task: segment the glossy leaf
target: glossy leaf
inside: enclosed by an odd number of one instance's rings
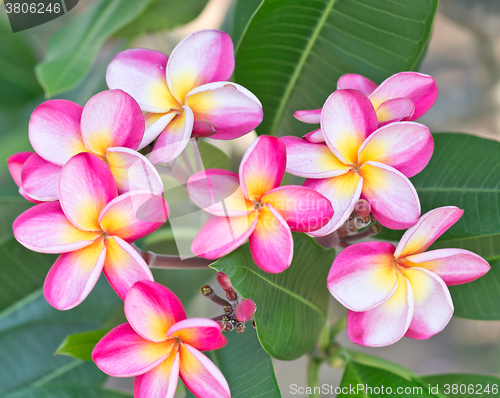
[[[454,205],[464,209],[464,216],[429,249],[457,247],[470,250],[484,257],[493,267],[486,275],[472,283],[449,287],[454,303],[456,316],[473,319],[492,320],[500,320],[500,309],[498,305],[498,297],[500,297],[500,206],[500,187],[498,183],[498,174],[500,170],[500,142],[490,140],[465,134],[449,133],[434,134],[435,148],[434,153],[428,165],[422,172],[411,179],[419,195],[422,207],[422,213],[441,206]],[[385,228],[376,238],[398,241],[404,231],[390,231]]]
[[[143,0],[131,1],[125,0],[98,0],[69,24],[52,36],[49,42],[46,58],[36,68],[37,77],[47,96],[53,96],[58,93],[63,92],[73,87],[86,75],[94,61],[104,41],[119,29],[141,14],[152,0]]]
[[[230,34],[234,44],[237,47],[245,31],[253,16],[259,7],[263,2],[263,0],[236,0],[234,7]]]
[[[243,246],[214,263],[212,267],[228,275],[234,286],[243,298],[251,298],[257,305],[255,316],[258,337],[264,349],[275,359],[292,360],[305,354],[313,347],[326,320],[326,313],[329,296],[325,281],[335,255],[333,250],[326,250],[315,243],[313,239],[303,234],[294,234],[294,257],[290,268],[279,274],[266,273],[256,266],[252,258],[248,245]]]
[[[187,23],[196,18],[202,11],[208,2],[208,0],[153,0],[145,10],[136,18],[118,31],[114,36],[132,38],[147,33],[152,33],[170,30],[176,27]]]
[[[92,351],[96,345],[111,329],[108,328],[75,334],[67,336],[57,349],[55,354],[68,356],[88,361],[92,361]]]
[[[390,75],[403,70],[412,70],[417,64],[429,39],[432,25],[439,0],[342,0],[264,0],[248,26],[237,50],[235,80],[249,89],[263,102],[264,120],[257,130],[259,134],[288,135],[302,135],[309,131],[308,126],[293,119],[293,113],[298,110],[319,108],[336,88],[337,78],[346,73],[359,73],[379,83]]]
[[[64,385],[55,385],[39,387],[29,387],[8,395],[4,397],[7,398],[69,398],[133,398],[133,395],[125,392],[109,390],[98,386],[86,386],[74,383],[70,384],[65,383]]]
[[[275,375],[271,358],[263,349],[258,339],[255,331],[249,322],[244,333],[238,335],[236,331],[224,334],[228,339],[228,344],[222,349],[212,352],[207,353],[224,375],[230,387],[232,398],[246,398],[263,397],[270,398],[281,397],[281,395]]]

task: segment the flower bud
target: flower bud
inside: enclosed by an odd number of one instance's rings
[[[253,316],[256,310],[256,306],[254,302],[250,299],[245,299],[241,301],[236,309],[235,316],[238,321],[242,322],[246,322],[250,320]]]
[[[360,199],[355,205],[355,210],[359,217],[360,217],[364,218],[369,216],[371,211],[371,207],[369,203],[365,200],[364,199]]]

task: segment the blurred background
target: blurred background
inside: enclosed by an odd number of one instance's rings
[[[440,10],[434,26],[434,30],[421,71],[434,77],[440,90],[436,104],[420,121],[428,126],[433,132],[446,131],[464,132],[500,140],[500,0],[441,0]],[[13,153],[30,149],[27,128],[30,114],[38,104],[45,100],[42,89],[36,82],[33,67],[44,57],[49,37],[92,4],[91,0],[81,1],[71,13],[41,26],[12,35],[6,22],[6,14],[0,9],[0,196],[15,196],[18,190],[7,172],[6,159]],[[419,374],[464,373],[500,374],[500,322],[466,320],[453,318],[445,331],[425,342],[404,338],[393,346],[374,349],[364,349],[351,344],[345,332],[339,336],[341,344],[386,358],[410,369]],[[76,88],[56,97],[70,99],[83,105],[93,94],[105,88],[104,78],[106,66],[113,55],[127,47],[143,47],[162,51],[168,54],[178,42],[188,34],[200,29],[225,27],[225,16],[231,10],[232,0],[210,0],[199,16],[191,22],[165,33],[146,34],[132,41],[121,39],[109,40],[101,50],[89,75]],[[306,385],[306,358],[291,362],[275,361],[276,374],[284,397],[292,397],[289,384]],[[211,141],[229,155],[234,165],[238,163],[240,158],[255,135],[250,134],[232,142]],[[211,316],[215,308],[200,296],[190,301],[189,310],[191,316]],[[325,366],[321,373],[321,382],[339,386],[342,373],[341,369],[331,369]],[[131,389],[131,380],[113,380],[107,384],[118,389]],[[332,300],[331,311],[332,319],[340,318],[344,309]]]

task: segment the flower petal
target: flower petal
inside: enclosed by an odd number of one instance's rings
[[[167,220],[169,213],[169,209],[165,201],[162,196],[153,194],[148,192],[139,191],[123,194],[111,201],[103,210],[99,218],[99,222],[103,231],[112,236],[117,236],[130,243],[149,234],[157,229]]]
[[[303,138],[313,143],[323,143],[325,142],[325,138],[323,133],[321,129],[317,129],[317,130],[312,131],[304,135]]]
[[[317,230],[323,227],[330,221],[333,216],[334,212],[330,201],[317,191],[301,186],[282,186],[269,191],[262,199],[263,204],[269,203],[283,218],[292,231],[297,232],[309,232]]]
[[[125,193],[131,191],[147,191],[157,195],[162,195],[163,191],[163,182],[158,172],[146,157],[138,152],[131,149],[130,148],[108,148],[106,155],[107,162],[117,184],[118,193]]]
[[[327,100],[323,108],[321,119],[321,129],[325,137],[326,142],[332,151],[339,159],[345,163],[355,164],[357,161],[357,153],[364,140],[374,131],[378,128],[378,125],[376,113],[370,101],[364,94],[357,90],[336,90]]]
[[[257,223],[257,212],[254,212],[247,216],[237,217],[225,217],[211,216],[199,231],[194,240],[191,247],[191,251],[197,256],[209,259],[215,259],[223,256],[231,252],[243,244],[254,230]]]
[[[479,278],[488,272],[491,268],[487,261],[473,252],[461,249],[439,249],[434,251],[425,252],[407,256],[400,261],[407,266],[424,268],[438,275],[444,282],[447,286],[463,284],[471,282]]]
[[[411,285],[407,279],[398,272],[398,287],[391,297],[378,306],[368,311],[362,312],[357,312],[349,311],[347,319],[347,330],[349,338],[355,343],[364,346],[376,347],[389,345],[395,343],[403,337],[409,328],[413,316],[414,304],[413,291]]]
[[[99,235],[97,232],[89,232],[83,231],[74,226],[67,218],[62,209],[59,202],[48,202],[33,207],[27,210],[23,213],[14,221],[13,228],[14,234],[17,240],[24,246],[33,251],[45,253],[62,253],[69,252],[83,248],[92,244]]]
[[[34,154],[28,158],[24,164],[21,177],[22,183],[22,187],[28,196],[37,201],[53,201],[58,200],[58,183],[60,174],[62,167],[49,162],[45,160],[37,154]]]
[[[353,311],[367,311],[379,305],[392,296],[397,287],[398,281],[394,265],[394,247],[391,243],[373,242],[365,242],[352,245],[341,252],[334,261],[327,279],[327,286],[331,294],[343,305]]]
[[[180,300],[172,291],[158,283],[143,280],[136,283],[131,287],[125,299],[124,309],[127,319],[134,330],[146,339],[155,342],[161,342],[167,340],[167,333],[172,326],[177,323],[186,319],[186,314]]]
[[[106,250],[106,256],[103,271],[111,286],[121,299],[125,299],[128,291],[136,282],[144,280],[154,281],[153,276],[147,264],[138,252],[129,244],[117,236],[110,236],[105,240]]]
[[[333,177],[344,174],[351,168],[338,159],[325,143],[312,143],[305,139],[291,136],[286,136],[281,138],[285,145],[287,158],[286,171],[294,175],[309,178],[324,178]]]
[[[186,105],[190,107],[194,114],[195,123],[193,133],[194,136],[205,136],[207,128],[198,124],[201,123],[210,126],[209,130],[216,132],[209,138],[218,139],[234,139],[242,136],[252,131],[262,122],[263,116],[262,105],[255,95],[240,85],[225,81],[206,84],[195,88],[188,93],[186,99]]]
[[[222,217],[235,217],[244,216],[254,211],[253,204],[245,198],[241,189],[239,179],[237,174],[232,172],[220,169],[209,169],[199,171],[190,177],[188,181],[187,188],[190,199],[199,207],[210,214]]]
[[[36,108],[32,114],[29,125],[29,136],[31,144],[37,153],[46,160],[58,165],[63,165],[73,156],[81,152],[86,152],[89,150],[85,147],[80,130],[80,123],[83,108],[79,105],[67,100],[51,100],[43,103]]]
[[[167,83],[171,93],[179,102],[184,103],[187,93],[194,88],[204,84],[219,81],[228,81],[232,74],[234,69],[234,50],[232,41],[228,34],[224,32],[215,30],[201,30],[188,36],[177,45],[172,52],[167,64]]]
[[[244,155],[239,168],[240,183],[244,194],[249,200],[259,200],[266,193],[272,189],[278,187],[283,179],[286,168],[286,148],[283,142],[277,137],[265,136],[260,136],[251,144]]]
[[[136,333],[127,322],[113,329],[101,339],[92,352],[92,357],[97,366],[104,372],[111,376],[120,377],[131,377],[140,375],[150,371],[159,365],[168,358],[174,347],[175,343],[171,340],[161,343],[156,343],[146,340]]]
[[[203,351],[216,350],[224,347],[227,343],[227,339],[222,334],[222,330],[220,324],[210,319],[200,318],[190,318],[181,321],[172,326],[168,331],[167,336],[170,337],[179,337],[182,341],[183,344],[188,344],[198,350]]]
[[[322,108],[317,108],[319,109],[311,110],[300,110],[295,112],[294,115],[295,118],[302,122],[310,124],[319,124],[321,119],[321,116]]]
[[[411,284],[414,296],[414,314],[409,328],[405,335],[407,337],[417,339],[425,339],[429,338],[443,330],[448,323],[452,316],[454,309],[451,296],[447,287],[441,278],[432,272],[422,268],[402,269],[403,274]]]
[[[376,83],[365,77],[361,75],[357,74],[345,74],[338,79],[337,84],[337,89],[354,89],[360,91],[367,96],[368,96],[378,87]]]
[[[174,112],[168,113],[147,113],[144,115],[145,123],[145,132],[142,140],[137,150],[141,150],[142,149],[154,141],[174,118],[178,114]]]
[[[218,368],[203,354],[196,349],[187,344],[181,344],[180,349],[180,377],[188,389],[197,397],[210,398],[231,398],[230,390],[226,380]]]
[[[431,210],[418,219],[417,223],[407,230],[401,239],[397,247],[395,254],[395,258],[403,258],[412,254],[422,253],[426,250],[447,230],[460,219],[464,211],[454,206],[446,206]]]
[[[97,231],[101,229],[98,221],[100,213],[108,203],[117,196],[116,183],[112,174],[107,165],[95,155],[88,153],[81,153],[70,159],[62,169],[59,181],[59,196],[62,208],[70,221],[80,229],[90,231]]]
[[[265,204],[259,211],[258,222],[252,234],[249,238],[250,249],[254,260],[257,266],[263,270],[270,273],[280,273],[289,267],[292,261],[293,255],[293,239],[290,228],[277,210],[273,208],[271,204]]]
[[[384,102],[376,109],[377,117],[380,127],[389,123],[396,122],[406,119],[410,119],[414,112],[414,106],[412,101],[406,98],[394,98]]]
[[[376,161],[390,166],[401,172],[407,177],[411,177],[419,173],[428,163],[433,153],[434,145],[432,136],[428,128],[421,124],[413,122],[400,122],[384,126],[377,130],[364,142],[359,151],[358,159],[360,164],[370,161]]]
[[[383,82],[379,86],[370,96],[370,99],[376,109],[384,102],[390,99],[397,98],[407,98],[412,101],[415,107],[415,111],[410,120],[414,120],[419,118],[431,108],[435,101],[438,95],[438,88],[433,78],[427,75],[415,72],[400,72],[388,78]]]
[[[421,213],[420,202],[416,191],[412,184],[402,173],[391,167],[381,163],[377,162],[368,161],[360,168],[359,173],[363,179],[363,186],[361,198],[367,200],[371,206],[371,211],[374,217],[379,223],[388,228],[395,229],[402,229],[410,227],[416,223]]]
[[[159,136],[149,159],[153,164],[160,163],[166,163],[175,159],[184,150],[188,143],[193,130],[194,118],[192,110],[188,106],[183,106],[184,111],[182,115],[176,116],[166,127]]]
[[[145,122],[140,108],[136,101],[129,95],[123,91],[119,90],[111,90],[101,92],[93,96],[85,105],[82,113],[81,122],[82,137],[88,149],[104,157],[107,149],[111,147],[125,147],[133,149],[137,149],[143,138],[145,129]]]
[[[334,214],[330,222],[320,229],[309,233],[314,236],[324,236],[340,228],[349,217],[354,210],[355,203],[359,200],[363,185],[363,180],[356,172],[350,171],[347,173],[333,178],[317,179],[308,179],[304,182],[303,186],[317,191],[329,199],[334,210]]]
[[[107,85],[111,89],[121,89],[133,97],[138,103],[143,111],[159,113],[163,113],[176,108],[180,108],[179,104],[170,93],[166,80],[166,68],[168,57],[161,52],[147,49],[136,48],[126,50],[117,54],[110,63],[107,69],[106,78]]]
[[[88,295],[95,285],[101,274],[106,253],[102,240],[99,240],[88,246],[70,253],[61,254],[49,271],[45,280],[43,289],[45,297],[49,304],[59,310],[68,310],[75,307],[83,301]]]
[[[156,367],[148,372],[136,377],[134,381],[134,398],[174,398],[178,382],[179,374],[180,357],[179,353],[172,351],[170,355],[160,364]]]
[[[11,156],[7,159],[7,163],[10,174],[17,186],[21,187],[22,183],[21,178],[21,174],[22,168],[24,164],[30,156],[34,154],[34,152],[20,152]]]

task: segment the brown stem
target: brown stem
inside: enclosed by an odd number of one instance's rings
[[[156,254],[156,253],[149,251],[145,251],[139,248],[135,245],[132,245],[150,267],[150,268],[169,269],[203,269],[208,267],[214,261],[196,257],[194,257],[182,260],[179,256],[173,255]]]

